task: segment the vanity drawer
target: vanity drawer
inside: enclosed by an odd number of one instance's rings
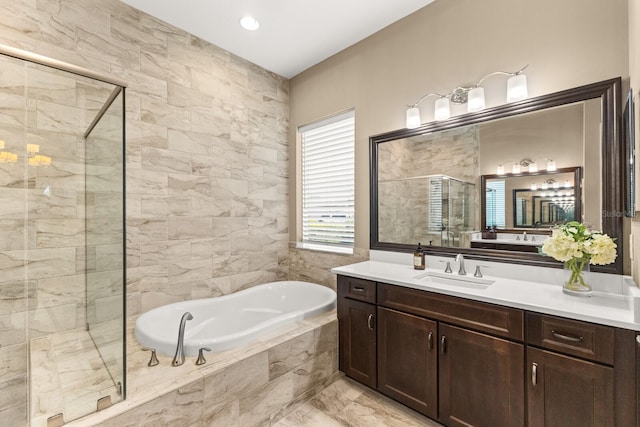
[[[502,337],[524,341],[524,312],[521,310],[480,302],[399,286],[378,283],[378,305],[437,320]]]
[[[376,282],[345,276],[338,276],[338,292],[341,297],[344,297],[372,303],[376,303]]]
[[[527,343],[533,345],[575,356],[612,365],[614,361],[614,328],[606,326],[535,313],[527,312]]]

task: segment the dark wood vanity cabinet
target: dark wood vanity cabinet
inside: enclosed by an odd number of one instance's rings
[[[615,425],[614,402],[614,372],[612,367],[599,364],[531,347],[527,349],[528,380],[528,427],[563,427],[570,426],[593,427],[609,427]]]
[[[634,337],[633,331],[537,313],[528,312],[526,321],[527,329],[527,415],[529,427],[580,426],[590,427],[633,426],[638,425],[636,409],[628,403],[639,393],[633,379],[637,370],[629,356],[632,352]]]
[[[524,345],[447,324],[440,324],[440,359],[439,375],[440,421],[449,426],[524,426],[524,383],[523,373]]]
[[[376,352],[377,348],[375,290],[375,283],[342,276],[338,277],[338,292],[339,296],[338,307],[339,335],[339,369],[348,376],[370,387],[375,388],[377,384],[377,363]]]
[[[527,426],[563,427],[604,426],[639,427],[640,341],[636,342],[636,332],[551,316],[409,288],[342,276],[338,276],[339,358],[340,370],[350,377],[448,426]]]
[[[404,404],[432,418],[438,418],[438,354],[438,325],[435,321],[404,313],[378,306],[378,390]]]

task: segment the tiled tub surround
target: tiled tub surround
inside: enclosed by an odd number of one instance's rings
[[[132,336],[136,316],[128,319],[127,370],[127,399],[105,410],[66,424],[70,426],[103,426],[126,427],[169,425],[243,427],[269,425],[275,423],[318,392],[334,379],[337,369],[337,326],[336,311],[326,313],[285,326],[254,342],[238,348],[216,353],[206,353],[207,364],[195,366],[196,357],[188,357],[183,366],[171,367],[171,357],[158,355],[160,365],[148,368],[150,353],[144,351]]]
[[[82,249],[83,213],[85,202],[75,191],[84,187],[75,175],[79,165],[71,158],[82,147],[75,135],[68,135],[61,113],[70,111],[72,129],[84,130],[72,86],[64,79],[36,76],[38,104],[28,104],[41,115],[29,142],[45,141],[41,149],[56,162],[48,170],[24,179],[20,169],[0,174],[0,186],[14,186],[0,194],[4,213],[0,213],[5,232],[0,242],[0,289],[0,418],[18,426],[27,425],[28,357],[27,329],[38,335],[83,329],[87,320],[83,304],[85,260],[96,269],[100,295],[107,303],[114,300],[106,288],[112,279],[102,271],[127,269],[126,290],[128,317],[168,303],[222,295],[261,283],[288,278],[288,125],[289,81],[117,0],[65,0],[35,1],[19,0],[0,3],[0,43],[107,74],[127,83],[126,98],[126,267],[109,246],[122,243],[122,229],[117,239],[86,253]],[[8,110],[0,115],[0,124],[14,125],[19,132],[13,140],[26,143],[18,137],[23,134],[20,91],[12,82],[2,82],[0,90]],[[17,185],[30,186],[30,206],[39,216],[25,228]],[[97,112],[103,101],[96,89],[82,84],[76,90],[88,93],[87,105]],[[110,200],[98,197],[86,201],[87,208],[98,214],[109,211]],[[54,184],[51,199],[42,195],[44,178],[68,185],[69,191],[58,192]],[[121,222],[106,225],[97,217],[91,228],[99,236],[108,227],[117,230]],[[37,251],[25,251],[24,241],[38,243]],[[30,281],[24,284],[24,269],[30,268]],[[108,311],[94,311],[99,323]],[[53,90],[45,90],[41,83],[54,84]],[[71,216],[62,221],[60,216],[67,211]],[[73,101],[62,100],[68,94]]]

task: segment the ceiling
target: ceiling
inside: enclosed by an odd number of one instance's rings
[[[284,77],[290,78],[430,3],[435,0],[179,0],[121,0],[130,5]],[[260,28],[253,32],[245,30],[238,23],[244,15],[251,15],[260,22]]]

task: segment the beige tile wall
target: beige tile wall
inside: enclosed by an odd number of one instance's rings
[[[288,149],[288,81],[165,23],[159,21],[116,0],[19,0],[0,2],[0,42],[107,74],[127,82],[126,150],[128,315],[133,315],[170,302],[219,295],[288,276]],[[60,301],[82,282],[75,263],[84,264],[85,257],[98,271],[118,266],[108,246],[84,254],[81,249],[43,249],[27,259],[38,282],[22,283],[22,249],[23,223],[0,213],[6,220],[2,242],[11,242],[0,260],[4,280],[3,295],[26,294],[33,297],[37,286],[49,289],[39,301],[52,305],[45,318],[31,318],[28,325],[45,334],[50,327],[72,329],[84,323],[84,309],[74,315],[75,294],[71,295],[71,306]],[[0,399],[6,414],[24,420],[25,365],[25,321],[24,316],[18,319],[1,311],[0,329],[13,346],[0,348],[0,381],[13,399]],[[38,90],[42,98],[38,138],[47,138],[49,133],[80,125],[77,109],[99,105],[98,95],[89,87],[77,87],[85,96],[84,106],[64,101],[71,91],[65,81],[41,76],[34,80],[38,89],[52,83],[54,89]],[[71,234],[59,235],[60,224],[43,220],[29,237],[46,246],[59,245],[61,239],[74,240],[80,231],[73,221],[65,221],[62,229]],[[57,194],[56,212],[74,211],[85,202],[68,193]],[[57,170],[55,180],[79,191],[84,185],[69,168]],[[9,106],[2,119],[20,126],[19,98],[2,96],[5,102],[17,101],[16,108]],[[7,212],[21,197],[9,191],[0,193],[0,204]],[[75,151],[76,139],[57,137],[61,155]],[[70,278],[63,288],[49,277],[52,271]],[[90,207],[108,210],[109,200],[88,200]],[[27,303],[7,297],[9,312]],[[32,203],[32,208],[38,212],[51,207]],[[20,215],[24,208],[19,206],[9,213]],[[27,186],[38,185],[28,180]]]
[[[231,54],[115,0],[57,0],[37,1],[25,0],[0,4],[0,42],[108,74],[127,82],[127,193],[128,292],[129,314],[135,314],[166,303],[191,298],[224,294],[262,282],[287,278],[288,253],[287,179],[288,81]]]

